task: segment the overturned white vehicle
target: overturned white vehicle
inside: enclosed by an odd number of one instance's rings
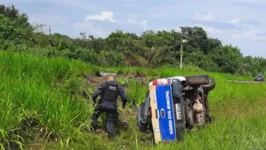
[[[149,83],[149,90],[145,100],[138,109],[137,115],[138,127],[141,132],[153,133],[154,143],[174,141],[183,139],[185,129],[190,129],[197,125],[202,125],[206,123],[211,122],[211,118],[209,113],[208,102],[208,96],[209,92],[215,88],[215,82],[213,78],[206,75],[198,75],[196,76],[180,76],[165,78],[154,80]]]

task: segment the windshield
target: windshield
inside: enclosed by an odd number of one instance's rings
[[[259,77],[264,77],[262,75],[258,75],[260,76],[256,76]]]

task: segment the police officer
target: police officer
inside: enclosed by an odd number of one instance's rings
[[[117,118],[118,120],[117,104],[117,100],[118,96],[120,96],[122,100],[123,108],[124,109],[126,105],[127,99],[123,90],[122,87],[117,84],[114,76],[108,76],[107,81],[100,85],[93,95],[93,103],[95,104],[98,96],[101,95],[101,98],[93,113],[92,118],[92,127],[95,129],[97,129],[97,120],[102,112],[106,112],[107,114],[107,124],[108,136],[109,138],[113,138],[115,134],[114,131],[114,122]]]

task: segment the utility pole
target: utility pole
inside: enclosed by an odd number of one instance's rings
[[[186,41],[187,40],[183,39],[183,28],[185,27],[180,27],[181,29],[181,48],[180,52],[181,50],[180,55],[180,70],[182,70],[183,64],[183,43],[186,43]]]
[[[51,36],[51,26],[49,26],[49,36]]]
[[[180,70],[182,70],[183,56],[183,40],[181,40],[181,47],[180,60]]]
[[[181,50],[180,55],[180,70],[182,70],[183,56],[183,27],[179,27],[181,28],[181,48],[180,52]]]

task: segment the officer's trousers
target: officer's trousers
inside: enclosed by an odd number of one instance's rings
[[[117,109],[116,105],[107,103],[102,103],[98,105],[95,109],[92,116],[92,122],[93,128],[98,128],[97,125],[97,121],[101,113],[106,112],[107,114],[107,125],[108,135],[110,136],[114,135],[114,126],[115,120],[117,120],[119,115]]]

